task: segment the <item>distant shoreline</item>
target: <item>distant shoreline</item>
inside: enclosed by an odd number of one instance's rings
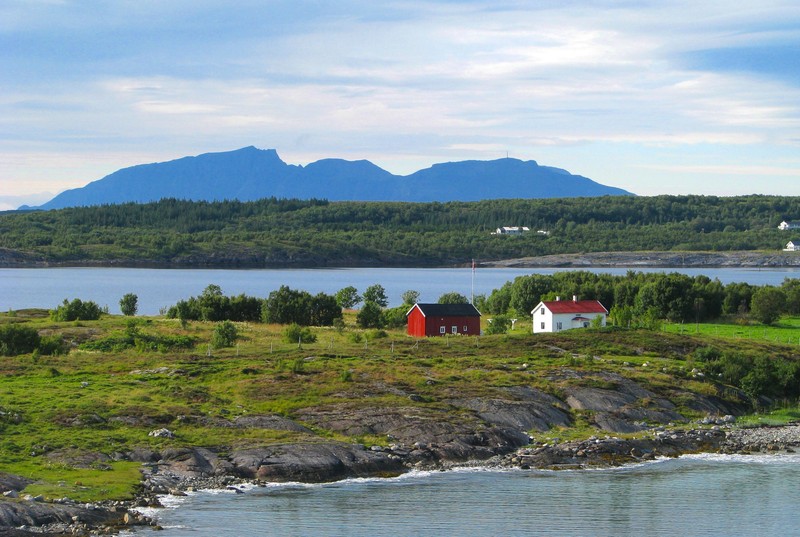
[[[476,266],[486,268],[600,268],[607,267],[636,269],[641,268],[781,268],[800,267],[800,252],[766,251],[736,251],[724,252],[680,251],[653,251],[649,252],[602,252],[559,254],[486,261],[476,258]],[[440,268],[469,267],[470,263],[456,263],[443,265],[426,263],[422,260],[406,264],[388,264],[367,260],[354,259],[329,265],[288,260],[284,262],[256,263],[252,260],[220,259],[198,257],[165,261],[123,259],[109,260],[88,260],[49,261],[40,257],[10,250],[0,249],[0,268],[38,268],[71,267],[186,269],[260,269],[367,268]]]

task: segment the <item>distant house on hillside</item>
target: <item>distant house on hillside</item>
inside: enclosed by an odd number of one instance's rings
[[[480,312],[471,304],[425,304],[417,303],[406,313],[408,324],[407,334],[417,337],[442,336],[447,334],[456,335],[480,335]]]
[[[497,228],[494,234],[499,235],[520,235],[529,232],[530,230],[529,228],[524,226],[519,226],[509,227],[501,227]]]
[[[534,333],[556,332],[576,328],[584,328],[589,327],[595,318],[600,318],[601,326],[605,326],[608,312],[604,306],[597,300],[579,300],[574,295],[572,300],[565,300],[545,301],[541,302],[531,311]]]
[[[796,252],[800,251],[800,239],[795,239],[789,241],[783,251],[792,252]]]
[[[779,224],[778,229],[783,230],[785,230],[800,229],[800,221],[784,221]]]

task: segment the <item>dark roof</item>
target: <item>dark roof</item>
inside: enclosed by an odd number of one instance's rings
[[[430,303],[428,304],[418,303],[408,311],[407,316],[417,306],[424,316],[443,317],[466,317],[481,316],[480,312],[471,304],[446,304]]]

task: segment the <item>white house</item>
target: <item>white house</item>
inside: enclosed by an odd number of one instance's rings
[[[800,229],[800,221],[784,221],[779,224],[778,229],[783,230]]]
[[[542,301],[532,310],[533,333],[556,332],[576,328],[584,328],[589,327],[595,318],[600,318],[601,326],[605,326],[608,312],[604,306],[597,300],[578,300],[576,296],[571,300]]]
[[[792,252],[800,252],[800,239],[796,239],[788,242],[786,246],[783,251]]]
[[[505,226],[496,229],[495,234],[498,235],[519,235],[530,231],[530,227],[520,226],[515,226],[511,227]]]

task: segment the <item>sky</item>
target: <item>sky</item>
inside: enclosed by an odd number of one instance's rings
[[[395,174],[407,174],[439,162],[513,157],[563,169],[642,195],[677,194],[729,195],[752,194],[800,195],[800,2],[789,0],[628,1],[624,0],[335,0],[0,0],[0,210],[44,202],[65,189],[81,187],[123,167],[251,146],[276,149],[284,162],[303,165],[323,158],[367,159]]]

